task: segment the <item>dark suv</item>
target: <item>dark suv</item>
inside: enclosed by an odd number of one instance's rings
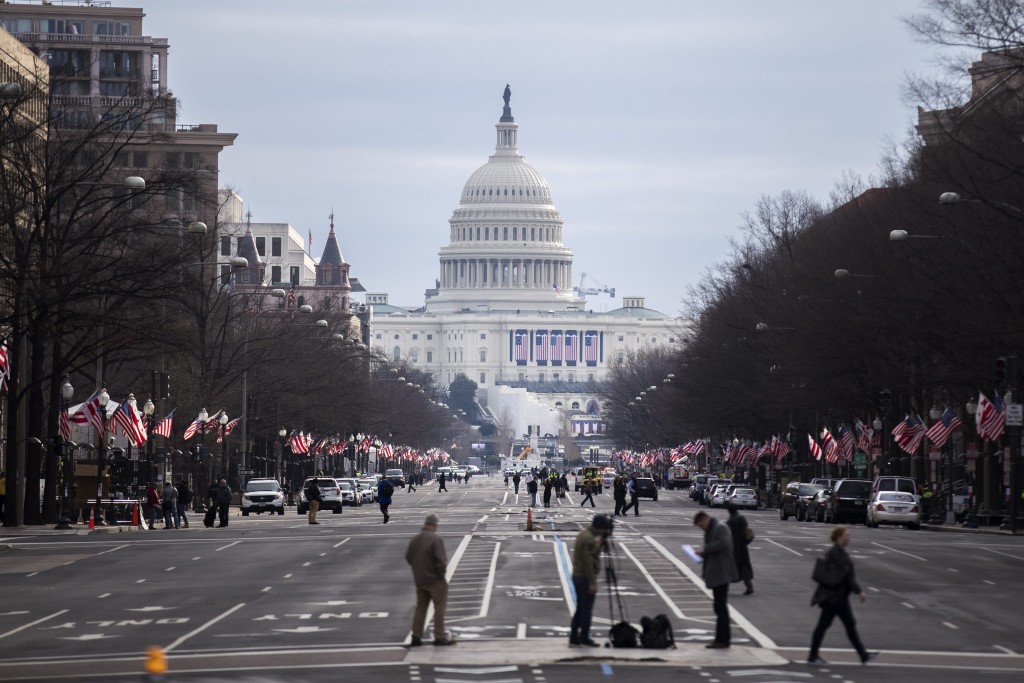
[[[866,521],[867,505],[873,494],[871,481],[854,479],[842,479],[835,483],[832,494],[827,501],[823,513],[823,521],[832,524],[839,524],[846,520],[861,522]]]
[[[786,521],[791,515],[796,517],[798,521],[805,521],[807,517],[807,505],[809,500],[819,491],[826,487],[821,484],[812,484],[797,482],[792,482],[787,485],[783,492],[779,510],[781,520]]]

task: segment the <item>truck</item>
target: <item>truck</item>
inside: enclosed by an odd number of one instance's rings
[[[691,484],[691,479],[690,464],[677,461],[669,468],[666,486],[669,490],[680,489],[688,489]]]

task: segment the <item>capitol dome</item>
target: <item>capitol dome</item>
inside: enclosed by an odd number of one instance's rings
[[[551,192],[543,175],[527,163],[517,147],[518,128],[509,105],[510,91],[506,85],[504,111],[496,126],[496,148],[486,163],[472,173],[463,188],[459,204],[451,216],[449,244],[440,249],[440,273],[435,294],[428,298],[427,309],[431,312],[455,312],[493,309],[546,311],[576,309],[584,303],[572,292],[572,252],[562,242],[563,221],[552,201]]]

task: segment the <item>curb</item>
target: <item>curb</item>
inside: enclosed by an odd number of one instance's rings
[[[968,527],[941,525],[921,524],[921,530],[949,533],[974,534],[1012,536],[1014,535],[1009,531],[1005,531],[997,528],[985,528],[981,527],[975,528]]]

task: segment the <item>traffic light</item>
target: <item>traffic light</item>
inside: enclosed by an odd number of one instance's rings
[[[159,373],[158,382],[159,382],[158,391],[158,399],[165,399],[170,398],[170,376],[166,373]]]
[[[998,357],[995,362],[997,387],[1001,389],[1005,388],[1007,377],[1007,359],[1004,357]]]

